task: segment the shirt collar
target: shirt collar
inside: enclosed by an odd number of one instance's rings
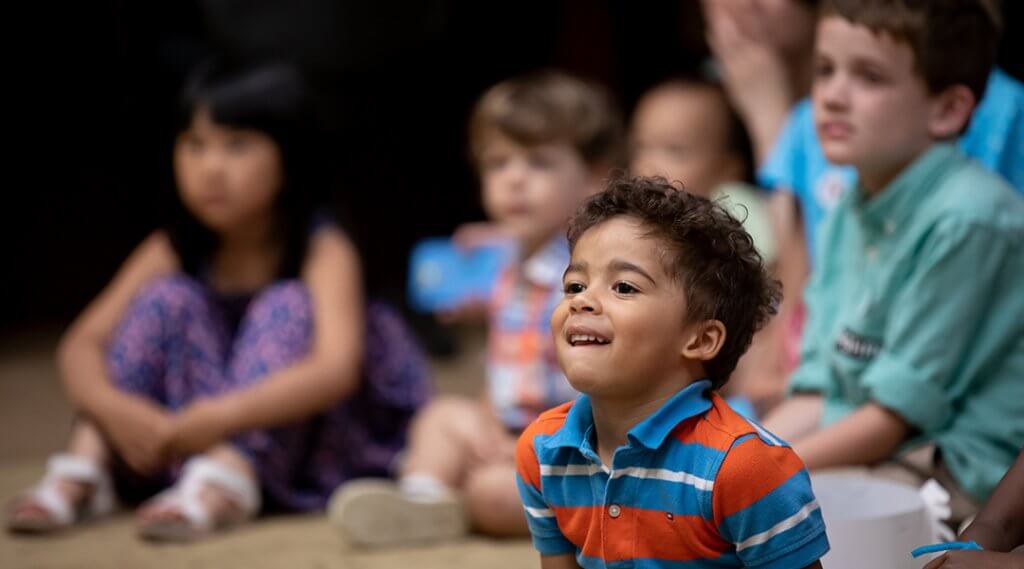
[[[933,191],[936,180],[943,175],[950,166],[956,163],[953,156],[959,152],[953,143],[937,143],[908,166],[878,194],[871,199],[867,199],[867,194],[862,185],[858,184],[857,190],[853,193],[854,207],[863,223],[873,228],[891,233],[918,209],[929,193]]]
[[[711,386],[710,380],[700,380],[686,387],[674,395],[652,414],[631,429],[627,435],[630,440],[652,450],[659,448],[676,426],[683,421],[706,411],[712,406],[708,392]],[[593,428],[593,415],[590,400],[587,395],[580,395],[569,410],[562,428],[549,438],[545,444],[550,448],[563,447],[571,447],[579,449],[590,445],[589,435]]]
[[[570,260],[568,241],[564,236],[559,235],[549,241],[522,263],[522,273],[525,278],[535,284],[547,288],[560,288],[564,272]]]

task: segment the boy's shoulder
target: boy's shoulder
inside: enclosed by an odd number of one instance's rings
[[[558,430],[564,424],[569,412],[575,404],[575,400],[567,402],[542,412],[530,425],[527,430],[534,429],[539,433],[550,434]]]
[[[1024,230],[1024,197],[999,175],[992,172],[950,144],[942,144],[940,148],[933,149],[927,158],[929,165],[924,171],[915,165],[915,187],[911,189],[914,200],[911,226],[903,227],[916,235],[926,235],[931,238],[958,237],[969,235],[977,228],[987,229],[991,232],[1018,235]],[[858,217],[859,192],[851,191],[845,193],[838,206],[843,214],[834,216],[837,223]]]
[[[701,420],[694,424],[691,436],[702,445],[722,451],[728,451],[738,440],[754,434],[766,444],[776,446],[787,446],[783,441],[766,430],[755,422],[746,418],[731,407],[722,397],[716,393],[711,396],[712,406],[700,416]]]
[[[968,232],[976,228],[986,228],[997,233],[1020,234],[1024,229],[1024,197],[1010,186],[1003,178],[987,169],[962,153],[957,152],[950,159],[955,162],[939,176],[927,203],[922,204],[926,218],[938,233],[944,230]]]
[[[570,410],[576,402],[570,401],[543,412],[523,430],[519,438],[520,444],[528,444],[532,446],[536,436],[553,435],[564,426]]]

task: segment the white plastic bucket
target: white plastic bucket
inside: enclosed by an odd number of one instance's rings
[[[822,560],[823,569],[920,569],[931,556],[913,559],[910,554],[913,548],[939,541],[931,517],[917,489],[911,486],[856,474],[825,473],[812,475],[812,484],[826,524],[831,550]]]

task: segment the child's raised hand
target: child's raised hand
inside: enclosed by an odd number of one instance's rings
[[[770,147],[787,114],[794,97],[789,86],[789,73],[783,56],[772,42],[767,31],[771,24],[763,14],[757,4],[748,0],[704,0],[703,4],[707,31],[707,42],[720,66],[721,79],[732,102],[750,130],[760,157]]]
[[[962,550],[948,552],[926,565],[923,569],[1024,569],[1024,555],[989,551],[974,551]]]

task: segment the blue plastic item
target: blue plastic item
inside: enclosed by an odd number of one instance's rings
[[[411,307],[421,312],[433,312],[455,308],[474,299],[489,299],[501,269],[510,258],[512,251],[511,245],[497,244],[465,249],[455,245],[450,238],[430,238],[417,243],[411,252],[408,291]]]
[[[983,548],[974,541],[965,542],[957,541],[922,546],[912,550],[911,555],[915,558],[926,554],[950,550],[983,550]]]

